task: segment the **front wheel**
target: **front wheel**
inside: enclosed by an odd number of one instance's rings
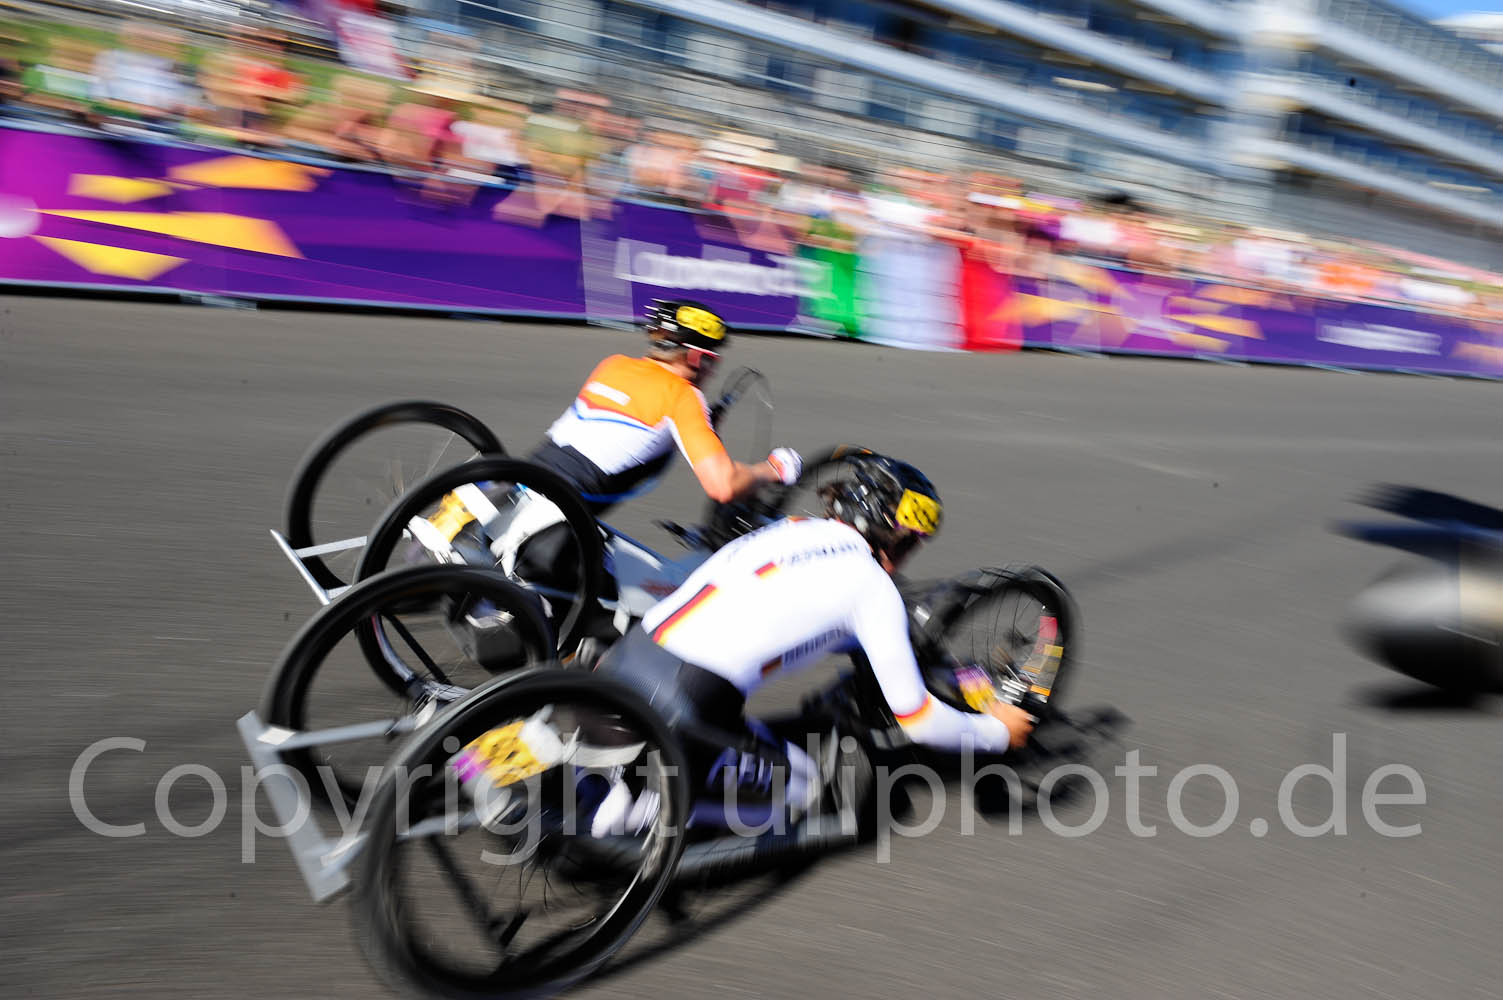
[[[359,802],[366,777],[388,757],[411,717],[457,701],[495,676],[551,661],[555,653],[553,634],[531,594],[493,572],[461,566],[425,566],[395,570],[360,583],[316,615],[287,646],[270,678],[263,699],[262,716],[268,724],[297,734],[364,725],[369,735],[324,746],[286,751],[286,761],[304,776],[314,797],[322,803],[340,798],[349,805]]]
[[[534,593],[544,608],[562,652],[572,651],[594,623],[604,572],[604,550],[601,531],[576,489],[554,471],[521,459],[487,456],[435,473],[411,487],[384,511],[368,538],[354,575],[359,581],[397,565],[444,561],[492,568]]]
[[[1070,593],[1058,579],[1036,566],[1018,570],[985,569],[945,582],[912,609],[911,632],[931,690],[955,707],[977,709],[967,692],[957,687],[952,667],[957,663],[982,668],[996,687],[1016,690],[1022,702],[1042,718],[1054,713],[1067,686],[1078,649],[1078,611]]]
[[[358,944],[370,964],[390,986],[413,995],[448,998],[516,998],[551,993],[589,976],[612,957],[640,927],[670,883],[684,847],[689,795],[684,753],[658,714],[635,694],[597,675],[545,670],[500,680],[454,706],[419,733],[391,765],[373,800],[352,906]],[[617,790],[633,807],[615,811],[629,817],[604,830],[599,819]]]

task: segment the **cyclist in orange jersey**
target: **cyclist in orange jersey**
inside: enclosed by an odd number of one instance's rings
[[[803,467],[800,455],[788,447],[775,448],[764,462],[745,464],[731,458],[712,425],[710,411],[700,387],[713,373],[726,343],[727,330],[723,319],[699,302],[656,300],[648,311],[645,326],[651,342],[647,354],[639,359],[619,354],[604,359],[589,376],[571,406],[549,428],[545,441],[528,457],[562,475],[577,487],[596,515],[627,498],[661,473],[677,451],[683,454],[708,497],[717,502],[728,502],[744,496],[766,483],[796,483]]]

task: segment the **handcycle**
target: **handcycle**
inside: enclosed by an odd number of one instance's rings
[[[490,553],[482,548],[470,566],[472,573],[489,573],[497,581],[488,589],[447,594],[445,608],[436,607],[437,592],[422,591],[405,605],[347,601],[370,577],[362,568],[357,585],[331,604],[292,644],[267,686],[261,714],[267,724],[291,732],[331,728],[330,712],[340,717],[380,710],[396,718],[456,701],[470,688],[537,658],[542,645],[557,648],[557,617],[544,614],[537,587],[489,564]],[[964,600],[1017,604],[1011,635],[1065,635],[1072,621],[1067,611],[1045,616],[1043,609],[1062,606],[1064,587],[1041,569],[981,570],[965,578],[898,581],[909,604],[915,636],[935,627],[950,628],[967,609]],[[847,463],[870,453],[867,449],[842,445],[815,458],[796,487],[772,486],[743,501],[711,505],[702,526],[669,525],[691,553],[679,564],[656,559],[664,595],[671,591],[691,569],[724,543],[794,512],[818,513],[812,500],[829,477],[838,476]],[[412,489],[388,509],[366,547],[362,562],[387,575],[386,560],[420,510],[481,474],[491,474],[504,459],[483,458],[438,473]],[[348,805],[358,800],[359,768],[337,755],[302,753],[293,758],[311,781],[320,765],[338,780],[313,783],[317,797],[339,795]],[[651,607],[659,595],[622,585],[630,609],[620,631]],[[354,756],[365,768],[385,751],[379,746]],[[347,638],[360,655],[339,658],[335,646]],[[990,654],[980,647],[958,658],[980,661]],[[463,560],[434,564],[421,560],[408,566],[467,565]],[[631,580],[626,564],[617,562],[618,579]],[[389,740],[400,730],[366,736]],[[1024,607],[1038,609],[1031,624]],[[438,641],[444,653],[424,647]],[[431,575],[423,580],[453,580]]]
[[[307,453],[290,492],[287,536],[272,534],[325,606],[346,592],[348,584],[325,590],[324,582],[363,581],[396,566],[438,563],[481,566],[526,589],[553,632],[555,648],[565,655],[588,627],[599,628],[600,609],[612,616],[609,636],[622,634],[724,542],[791,513],[820,514],[819,489],[870,450],[843,444],[811,457],[798,484],[767,487],[741,502],[709,505],[703,524],[687,527],[668,521],[657,522],[689,551],[677,560],[663,556],[591,516],[581,495],[549,470],[510,456],[490,454],[428,473],[389,503],[368,535],[319,544],[313,537],[315,497],[334,464],[359,439],[394,423],[436,428],[471,447],[500,449],[500,442],[474,416],[440,404],[398,403],[375,408],[337,426]],[[505,627],[508,616],[530,621],[531,612],[477,600],[463,605],[464,614],[438,615],[459,638],[465,678],[424,652],[394,609],[349,619],[366,663],[401,712],[451,702],[471,686],[515,666],[532,648],[517,642],[518,630]],[[270,688],[263,707],[266,723],[292,732],[317,728],[315,680],[327,651],[288,658]],[[761,374],[747,368],[730,378],[711,412],[717,423],[745,394],[758,389],[769,413],[771,406]],[[342,677],[335,697],[321,699],[345,712],[370,696]],[[544,566],[521,567],[529,542],[551,532],[557,533]],[[336,790],[319,783],[315,789],[354,802],[357,777],[340,771]],[[341,575],[324,557],[336,552],[358,554],[358,561]],[[599,594],[603,581],[612,588],[609,597]]]
[[[875,832],[874,766],[913,753],[860,657],[836,681],[807,699],[796,717],[772,723],[782,731],[821,734],[819,804],[785,827],[751,834],[735,831],[734,806],[693,792],[686,779],[695,741],[714,742],[716,734],[672,733],[661,718],[633,693],[596,674],[558,669],[550,656],[546,624],[522,591],[495,574],[466,566],[401,567],[357,584],[305,626],[277,669],[306,670],[343,630],[390,607],[414,608],[423,594],[467,602],[483,586],[486,600],[513,610],[532,650],[518,669],[483,683],[445,706],[431,698],[421,711],[370,723],[376,729],[399,730],[404,740],[355,814],[364,820],[337,841],[324,836],[316,823],[296,826],[298,789],[284,771],[263,781],[313,897],[321,902],[349,890],[359,946],[378,975],[395,988],[433,997],[521,997],[551,993],[592,974],[625,946],[668,892],[717,884],[745,873],[854,845]],[[1046,723],[1057,716],[1075,658],[1078,612],[1061,583],[1037,568],[979,570],[930,587],[911,606],[910,633],[932,694],[958,708],[974,707],[969,692],[953,686],[958,661],[986,671],[995,694],[1026,706]],[[349,741],[352,727],[318,733],[267,726],[252,712],[239,723],[248,752],[263,771],[316,747]],[[601,810],[618,787],[649,808],[635,825],[599,826]],[[493,896],[514,886],[517,900],[498,910]]]
[[[270,533],[322,605],[331,602],[352,584],[403,562],[435,560],[496,567],[536,592],[553,622],[561,651],[570,651],[589,630],[599,630],[601,611],[613,619],[616,633],[675,588],[713,549],[711,540],[669,521],[658,522],[689,549],[677,559],[661,554],[592,515],[586,498],[551,470],[507,453],[498,436],[473,415],[444,403],[410,400],[383,404],[357,414],[328,430],[305,454],[294,474],[286,505],[284,530]],[[716,429],[742,398],[753,395],[763,405],[758,420],[762,449],[770,435],[771,399],[766,377],[745,367],[730,375],[710,412]],[[404,463],[397,452],[415,441],[385,441],[362,457],[374,438],[401,433],[423,437],[420,459]],[[354,472],[357,465],[363,481],[356,490],[334,488],[330,483]],[[540,581],[537,557],[528,551],[542,534],[548,538]],[[370,483],[369,471],[378,466],[386,482]],[[655,476],[632,492],[637,496],[655,486]]]
[[[1388,568],[1352,598],[1343,626],[1347,639],[1368,658],[1455,696],[1464,698],[1503,691],[1503,510],[1451,495],[1415,487],[1386,484],[1371,489],[1360,499],[1365,505],[1404,518],[1398,521],[1342,522],[1336,529],[1348,537],[1392,548],[1413,557]]]

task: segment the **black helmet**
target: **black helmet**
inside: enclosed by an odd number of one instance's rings
[[[885,553],[896,562],[920,542],[938,533],[942,522],[942,505],[936,489],[927,477],[911,465],[880,455],[871,454],[848,460],[851,471],[840,480],[820,489],[828,515],[854,527],[877,550]]]
[[[655,345],[688,347],[695,350],[717,355],[724,349],[727,330],[724,320],[704,304],[688,300],[654,300],[648,308],[645,319],[645,327]]]

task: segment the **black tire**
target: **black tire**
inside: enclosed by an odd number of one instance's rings
[[[874,454],[872,450],[856,445],[837,445],[806,459],[799,481],[791,486],[774,485],[763,488],[753,500],[720,504],[711,502],[705,515],[706,539],[710,547],[717,548],[772,521],[789,516],[801,515],[815,517],[824,517],[823,506],[817,501],[816,492],[821,485],[837,476],[839,468],[854,459]]]
[[[769,508],[785,516],[806,513],[812,516],[822,516],[811,510],[807,511],[788,509],[802,489],[812,484],[817,486],[821,480],[831,478],[838,468],[855,459],[876,454],[870,449],[855,445],[838,445],[817,454],[806,460],[798,482],[791,486],[775,486],[764,492],[763,499]]]
[[[318,613],[293,638],[279,660],[263,693],[261,716],[267,724],[298,732],[308,729],[308,696],[312,682],[332,650],[346,637],[354,633],[376,679],[398,699],[412,703],[423,698],[422,687],[379,647],[378,631],[383,612],[419,601],[449,597],[482,598],[511,615],[510,625],[521,653],[519,666],[551,661],[554,654],[554,635],[531,594],[492,572],[460,566],[424,566],[399,569],[359,583]],[[287,751],[283,760],[304,775],[316,799],[326,803],[330,793],[317,769],[327,761],[315,749]],[[357,802],[361,783],[333,769],[338,788],[348,805]]]
[[[1469,592],[1497,586],[1496,571],[1487,566],[1428,559],[1410,559],[1387,569],[1351,599],[1340,627],[1350,645],[1371,660],[1460,699],[1503,691],[1503,621],[1497,613],[1489,613],[1481,602],[1466,599]]]
[[[1056,710],[1067,688],[1073,664],[1078,655],[1078,609],[1067,588],[1058,579],[1037,566],[1017,570],[983,569],[945,582],[916,608],[911,630],[922,661],[947,659],[941,653],[965,662],[980,663],[996,676],[1004,673],[1004,667],[1012,667],[1030,686],[1028,705],[1045,717]],[[1012,595],[1034,602],[1042,608],[1035,622],[983,625],[984,648],[972,641],[967,648],[959,648],[961,627],[971,618],[984,615],[989,606],[1001,608]],[[1020,631],[1024,639],[1031,639],[1033,650],[1023,662],[1006,664],[997,661],[1001,641]],[[931,689],[959,708],[967,707],[958,693],[945,693],[942,676],[931,678]]]
[[[350,907],[358,946],[373,969],[391,987],[411,995],[458,1000],[503,1000],[550,995],[594,973],[621,948],[653,910],[672,879],[683,849],[690,796],[685,755],[659,715],[633,692],[597,675],[545,669],[500,679],[450,708],[413,738],[393,762],[373,800]],[[661,751],[663,797],[648,848],[630,856],[631,880],[612,880],[625,885],[624,895],[576,948],[516,967],[504,965],[483,974],[455,967],[435,956],[417,925],[424,907],[405,901],[401,890],[403,857],[396,834],[399,803],[409,802],[432,790],[396,777],[405,774],[439,774],[455,750],[500,724],[558,702],[590,705],[628,723]]]
[[[312,524],[314,502],[323,477],[337,457],[358,439],[375,430],[397,424],[430,424],[449,431],[465,440],[481,455],[505,454],[504,448],[493,432],[473,415],[447,404],[417,400],[386,403],[355,415],[332,428],[311,447],[299,464],[293,478],[286,506],[286,530],[288,542],[295,549],[315,545]],[[321,556],[309,556],[303,562],[320,586],[328,589],[343,586],[351,582],[329,567]]]
[[[389,506],[369,536],[354,575],[358,581],[385,571],[412,518],[438,503],[458,486],[493,481],[523,485],[560,508],[572,540],[573,564],[564,568],[576,589],[568,610],[551,621],[560,651],[571,652],[587,630],[596,611],[604,568],[604,549],[600,528],[572,485],[548,469],[520,459],[495,456],[486,456],[453,468],[439,471],[418,483]]]

